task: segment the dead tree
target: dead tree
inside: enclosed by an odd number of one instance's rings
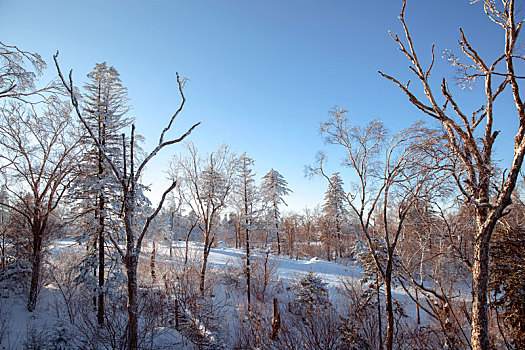
[[[105,160],[118,181],[123,199],[122,208],[126,240],[126,248],[122,250],[113,237],[109,236],[125,266],[127,277],[127,306],[128,320],[126,348],[133,350],[138,349],[138,311],[137,294],[138,290],[137,277],[137,268],[143,240],[152,221],[160,211],[166,197],[176,186],[176,181],[172,181],[171,185],[165,190],[158,205],[140,226],[136,217],[137,211],[137,204],[140,195],[137,191],[141,175],[149,161],[161,150],[166,147],[183,141],[201,123],[195,123],[181,137],[165,140],[166,133],[170,130],[176,118],[182,110],[186,101],[183,91],[185,80],[180,78],[177,72],[177,80],[179,92],[181,96],[181,102],[177,110],[171,117],[166,127],[161,132],[157,146],[153,149],[137,167],[134,163],[135,141],[135,127],[133,123],[129,143],[129,153],[128,155],[124,135],[122,135],[124,160],[123,169],[119,169],[109,156],[106,149],[99,143],[95,134],[87,122],[80,107],[72,78],[72,71],[70,71],[68,82],[63,75],[58,64],[58,52],[54,56],[55,64],[60,78],[71,99],[72,104],[79,118],[97,147],[104,156]]]
[[[488,322],[489,248],[494,229],[499,219],[506,214],[525,155],[525,105],[521,96],[519,82],[522,77],[515,72],[516,62],[524,58],[517,53],[517,44],[523,21],[516,21],[516,0],[502,0],[500,5],[490,0],[477,0],[472,3],[482,2],[488,18],[501,27],[504,33],[504,49],[491,60],[481,57],[478,50],[471,45],[464,31],[460,28],[460,49],[469,62],[465,63],[448,51],[444,54],[460,72],[460,83],[467,86],[481,79],[484,84],[483,106],[478,110],[468,114],[460,105],[450,90],[446,79],[442,78],[439,93],[431,86],[430,78],[434,60],[434,47],[432,47],[430,64],[425,68],[416,52],[414,44],[405,19],[406,0],[404,0],[400,20],[403,27],[405,39],[400,39],[396,34],[391,36],[411,64],[410,69],[422,86],[426,101],[415,94],[412,87],[385,73],[379,72],[382,76],[396,84],[409,98],[410,102],[421,111],[441,123],[446,133],[448,144],[460,164],[451,171],[459,190],[474,210],[476,222],[476,233],[473,258],[471,263],[472,279],[472,299],[471,340],[473,349],[490,349]],[[494,130],[494,102],[506,88],[510,88],[514,101],[518,128],[514,138],[514,146],[512,162],[498,180],[495,176],[494,165],[492,157],[495,141],[500,131]],[[442,94],[442,102],[438,101],[438,94]]]

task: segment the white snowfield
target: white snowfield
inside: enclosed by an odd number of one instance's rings
[[[283,255],[279,256],[272,255],[270,259],[274,259],[278,269],[277,275],[285,284],[296,281],[302,276],[311,271],[319,275],[329,287],[340,286],[342,278],[358,279],[362,277],[362,268],[355,266],[346,266],[336,263],[326,261],[318,258],[298,259],[291,259]],[[215,266],[221,268],[238,265],[240,260],[245,257],[245,251],[242,249],[228,248],[211,249],[209,258],[211,266]],[[256,249],[251,252],[253,257],[257,255],[261,256],[264,253]],[[199,245],[194,243],[191,249],[202,249]],[[183,242],[177,242],[176,247],[184,247]]]
[[[16,296],[0,288],[0,292],[4,297],[0,299],[0,315],[8,315],[7,322],[8,326],[2,339],[0,349],[14,349],[22,345],[28,332],[56,325],[57,320],[53,314],[53,308],[58,292],[53,284],[45,285],[42,290],[36,311],[32,313],[28,312],[24,295]],[[363,269],[355,264],[346,266],[338,263],[330,262],[318,258],[298,259],[291,259],[285,256],[277,256],[270,254],[271,263],[277,270],[276,275],[285,288],[311,271],[317,274],[326,283],[331,295],[335,293],[338,286],[342,286],[342,279],[357,281],[362,277]],[[209,257],[209,270],[221,269],[225,271],[231,268],[238,269],[242,266],[245,253],[243,249],[230,248],[221,242],[217,248],[212,248]],[[76,249],[85,251],[85,247],[81,246],[73,240],[68,239],[54,241],[49,248],[48,260],[53,261],[53,258]],[[411,318],[415,318],[415,305],[404,291],[397,288],[394,292],[394,298],[404,306],[406,314]],[[173,257],[170,263],[177,264],[182,261],[185,250],[185,242],[179,241],[173,243],[172,248]],[[156,262],[170,262],[169,247],[164,243],[156,243]],[[202,243],[189,242],[189,259],[199,262],[202,252]],[[141,258],[149,262],[152,245],[150,241],[143,245]],[[254,249],[251,256],[264,256],[266,252]]]

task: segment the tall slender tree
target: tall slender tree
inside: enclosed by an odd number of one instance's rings
[[[225,208],[232,190],[237,161],[235,156],[226,145],[221,146],[218,151],[211,153],[204,157],[199,156],[197,148],[192,144],[187,144],[189,155],[182,157],[176,157],[173,162],[171,171],[173,179],[178,179],[181,183],[181,189],[180,193],[185,202],[198,217],[198,225],[203,235],[203,258],[201,268],[199,288],[203,297],[205,292],[205,283],[209,252],[215,238],[215,234],[220,222],[220,215]]]
[[[286,204],[283,197],[293,192],[286,186],[288,186],[287,182],[282,175],[273,169],[272,169],[262,178],[261,191],[264,203],[272,218],[275,230],[277,242],[278,254],[282,253],[281,252],[280,225],[280,217],[279,204]]]
[[[105,257],[105,247],[108,230],[112,227],[118,227],[118,217],[122,199],[118,197],[118,182],[108,165],[102,152],[87,134],[83,140],[85,152],[81,165],[80,174],[72,191],[72,195],[75,200],[80,199],[81,213],[87,220],[85,232],[94,232],[90,236],[93,242],[93,252],[97,257],[97,266],[94,273],[98,275],[97,302],[97,321],[101,325],[104,321]],[[124,116],[129,109],[127,105],[127,89],[123,87],[117,70],[104,62],[95,65],[94,69],[86,76],[90,79],[84,86],[84,110],[86,114],[86,121],[94,132],[98,142],[111,160],[121,169],[123,163],[122,144],[121,134],[124,128],[129,126],[133,120]],[[111,225],[108,221],[114,221]]]
[[[255,185],[255,174],[252,168],[255,161],[244,153],[239,159],[238,180],[236,188],[236,201],[240,213],[239,218],[242,223],[242,227],[244,232],[246,257],[246,288],[248,309],[251,309],[251,280],[250,282],[251,272],[250,245],[251,245],[250,238],[251,233],[255,220],[257,196],[257,189]]]
[[[367,244],[369,267],[374,270],[377,277],[381,279],[385,294],[385,306],[387,318],[385,349],[391,350],[394,346],[394,303],[392,289],[397,257],[396,249],[408,214],[413,205],[428,189],[429,178],[434,178],[435,174],[420,166],[426,153],[419,146],[428,136],[430,131],[418,123],[389,137],[386,129],[381,121],[376,119],[372,121],[365,127],[351,125],[345,116],[346,110],[337,108],[331,112],[332,118],[321,125],[321,134],[327,143],[342,147],[345,153],[343,164],[352,169],[356,176],[355,193],[346,193],[345,201],[357,217],[363,239]],[[308,168],[311,172],[321,174],[330,182],[332,178],[325,173],[324,168],[325,157],[320,153],[317,166]],[[382,335],[381,324],[379,324],[379,339],[382,344]]]
[[[330,229],[335,233],[335,239],[336,253],[340,259],[343,255],[343,247],[341,234],[345,216],[347,215],[347,211],[345,207],[345,192],[343,186],[343,181],[338,172],[335,172],[330,179],[328,187],[325,193],[325,202],[322,209],[327,221],[331,225]]]

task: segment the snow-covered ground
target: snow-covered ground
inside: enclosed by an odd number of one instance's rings
[[[53,284],[47,284],[42,290],[36,312],[27,312],[26,306],[25,295],[17,296],[6,290],[0,290],[3,296],[0,301],[0,322],[4,321],[4,333],[1,340],[1,349],[11,349],[24,348],[28,333],[36,332],[47,327],[56,327],[60,322],[54,313],[56,309],[56,299],[59,294]],[[345,265],[327,261],[317,258],[301,259],[297,260],[282,256],[271,255],[272,266],[276,268],[276,276],[285,287],[297,281],[311,271],[318,275],[326,283],[331,295],[341,285],[343,279],[357,281],[362,277],[363,269],[353,264]],[[209,257],[209,269],[220,270],[238,269],[243,264],[244,250],[227,247],[222,243],[216,248],[211,249]],[[61,259],[67,256],[69,252],[80,251],[85,248],[80,246],[73,240],[56,240],[49,248],[48,260]],[[185,242],[175,242],[172,246],[173,259],[170,260],[169,247],[164,244],[157,244],[157,262],[179,263],[184,255],[185,247]],[[415,318],[415,305],[401,289],[395,289],[394,298],[404,306],[406,312],[411,318]],[[190,242],[188,256],[198,260],[201,255],[202,247],[200,243]],[[149,260],[151,249],[151,243],[146,243],[143,249],[143,259]],[[254,250],[253,256],[264,256],[263,252]]]
[[[277,268],[277,276],[286,284],[297,280],[311,271],[319,275],[329,287],[340,286],[342,278],[358,279],[362,277],[363,268],[353,265],[347,266],[317,258],[301,259],[297,260],[289,258],[283,255],[279,256],[271,255],[272,262]],[[238,266],[245,256],[245,251],[241,249],[230,248],[221,243],[218,248],[211,248],[209,258],[209,266],[219,268],[225,269]],[[200,256],[203,244],[193,242],[190,242],[189,249],[189,256]],[[186,243],[178,241],[173,243],[174,256],[182,256]],[[169,259],[169,248],[165,245],[156,248],[164,259]],[[254,256],[262,256],[264,253],[254,248],[251,253]]]

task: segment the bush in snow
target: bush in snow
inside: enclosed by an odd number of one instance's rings
[[[295,290],[295,301],[296,305],[310,316],[320,308],[326,308],[330,306],[327,284],[323,282],[321,278],[311,271],[308,274],[300,279],[294,288]]]

